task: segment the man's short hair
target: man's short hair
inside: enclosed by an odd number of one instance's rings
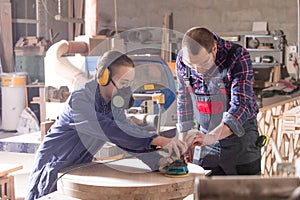
[[[191,53],[194,55],[198,54],[201,48],[204,47],[207,51],[208,53],[212,52],[212,51],[214,44],[214,36],[208,29],[201,27],[194,27],[190,29],[189,29],[184,35],[182,42],[182,47],[186,47],[190,53]]]

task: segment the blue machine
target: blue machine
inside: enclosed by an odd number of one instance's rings
[[[166,126],[175,126],[177,121],[176,100],[176,89],[174,77],[171,70],[167,64],[160,56],[147,54],[145,55],[135,54],[137,55],[129,55],[135,64],[135,80],[132,88],[135,94],[144,94],[163,93],[165,97],[165,101],[162,112],[161,125]],[[145,100],[135,100],[134,105],[132,109],[139,108],[139,114],[143,114],[156,115],[159,113],[159,107],[156,102],[149,101]],[[98,56],[86,56],[86,69],[89,74],[95,72],[97,64]]]
[[[163,106],[164,110],[163,112],[167,110],[172,104],[176,98],[176,91],[174,79],[173,75],[169,67],[165,61],[161,57],[156,55],[152,56],[139,55],[130,56],[134,62],[136,66],[136,76],[134,86],[134,93],[144,93],[148,94],[159,93],[163,93],[165,96],[165,103]],[[154,114],[158,114],[158,108],[154,102]],[[143,101],[135,101],[134,106],[140,106]]]

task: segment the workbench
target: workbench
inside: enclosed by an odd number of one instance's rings
[[[189,176],[178,178],[171,178],[166,176],[160,172],[153,172],[141,161],[135,158],[129,158],[125,159],[103,164],[98,163],[84,164],[72,167],[73,171],[70,171],[57,181],[57,192],[47,195],[47,199],[54,199],[58,196],[66,196],[70,198],[81,199],[105,199],[113,200],[118,199],[126,200],[137,199],[149,200],[156,199],[182,199],[194,193],[194,178],[197,176],[203,176],[209,172],[197,165],[189,164],[188,168],[190,172]],[[60,173],[59,176],[68,171],[70,169],[66,169]]]
[[[35,154],[41,142],[41,134],[39,130],[38,132],[36,132],[25,134],[21,134],[15,133],[12,137],[8,137],[0,139],[0,152],[5,152],[22,153]],[[107,158],[118,155],[123,153],[125,152],[115,145],[111,143],[105,143],[103,147],[94,155],[97,158]]]
[[[6,152],[23,153],[29,153],[34,154],[38,148],[40,144],[40,132],[33,132],[35,133],[23,134],[15,134],[11,137],[4,138],[0,139],[0,151]]]

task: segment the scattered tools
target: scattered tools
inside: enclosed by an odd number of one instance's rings
[[[295,84],[290,80],[282,80],[282,79],[275,83],[272,83],[271,86],[262,90],[262,96],[265,97],[265,98],[274,96],[275,94],[282,95],[290,94],[294,92],[298,89],[298,86]]]
[[[67,86],[62,86],[58,89],[54,87],[50,86],[47,87],[46,100],[49,102],[65,102],[69,96],[70,94],[69,90]]]
[[[20,37],[20,38],[16,43],[14,49],[16,55],[44,55],[46,52],[50,44],[48,42],[45,38],[40,38],[33,36],[27,36],[25,37]]]

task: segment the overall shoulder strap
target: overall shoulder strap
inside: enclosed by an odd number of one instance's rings
[[[184,81],[185,85],[187,88],[191,87],[190,82],[191,71],[189,67],[186,66],[186,70],[185,71],[186,73],[184,77]]]

